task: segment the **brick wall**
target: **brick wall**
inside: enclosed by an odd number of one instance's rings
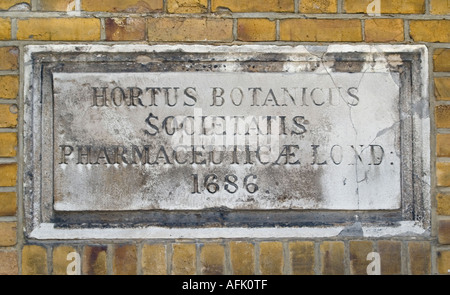
[[[0,0],[0,274],[65,274],[67,265],[67,254],[75,251],[81,255],[82,274],[366,274],[367,253],[375,251],[381,256],[381,274],[447,274],[450,268],[450,2],[446,0],[381,0],[381,15],[369,17],[367,10],[370,0],[109,0]],[[23,218],[21,187],[23,106],[23,50],[26,44],[77,42],[98,44],[133,43],[157,44],[164,43],[245,44],[249,43],[280,44],[382,43],[399,44],[424,44],[429,48],[430,72],[430,103],[432,114],[431,146],[432,170],[432,232],[430,238],[403,237],[385,238],[348,238],[284,240],[151,240],[104,242],[95,241],[79,242],[56,241],[50,242],[28,242],[22,234]]]

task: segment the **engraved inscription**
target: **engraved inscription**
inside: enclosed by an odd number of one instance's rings
[[[358,210],[398,209],[401,205],[401,180],[400,125],[398,73],[275,73],[225,72],[67,73],[53,73],[54,153],[54,210],[61,211],[105,210],[196,210],[221,207],[233,209],[307,209]]]

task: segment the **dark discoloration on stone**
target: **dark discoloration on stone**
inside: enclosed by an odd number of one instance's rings
[[[252,227],[267,226],[325,226],[344,225],[348,227],[340,233],[347,236],[361,236],[361,224],[351,224],[355,210],[327,211],[320,207],[291,205],[302,200],[311,204],[323,204],[324,198],[323,183],[327,181],[327,167],[311,164],[311,149],[299,151],[308,161],[302,160],[301,168],[294,165],[260,164],[253,156],[252,164],[246,163],[246,154],[238,154],[239,164],[232,163],[232,153],[226,153],[223,164],[177,165],[160,163],[156,165],[93,165],[89,168],[78,166],[79,170],[96,176],[84,183],[95,194],[104,184],[121,192],[116,199],[110,199],[105,203],[108,207],[105,211],[99,210],[66,211],[56,210],[50,214],[50,221],[56,222],[58,228],[83,228],[135,227],[150,225],[160,225],[172,227],[248,226]],[[330,76],[348,73],[358,74],[369,65],[375,65],[375,58],[387,59],[386,67],[394,73],[411,70],[397,60],[417,58],[410,54],[391,55],[380,53],[327,53],[326,47],[309,47],[310,55],[305,59],[306,53],[289,55],[283,53],[219,52],[192,53],[177,49],[160,52],[102,52],[94,54],[84,52],[83,46],[78,46],[76,53],[38,53],[34,55],[34,63],[43,64],[42,76],[51,76],[60,73],[141,73],[143,77],[155,74],[172,72],[183,73],[249,73],[284,73],[295,70],[311,73],[319,72]],[[114,131],[115,140],[102,136],[87,140],[85,134],[91,132],[88,119],[86,125],[77,130],[74,118],[80,114],[67,113],[54,118],[62,127],[55,131],[55,138],[70,139],[72,145],[80,141],[84,145],[100,146],[125,145],[129,148],[132,144],[170,147],[170,137],[146,137],[142,130],[138,130],[141,139],[136,142],[134,134],[116,126],[106,130]],[[232,194],[207,193],[203,176],[213,174],[217,176],[217,183],[222,191],[225,185],[224,176],[237,175],[239,192],[244,190],[243,178],[251,173],[257,175],[255,182],[260,188],[257,194],[247,193],[240,194],[230,209],[226,203],[210,205],[206,201],[236,196]],[[383,212],[360,211],[362,223],[394,224],[406,215],[414,219],[417,208],[408,205],[399,210],[387,210]],[[204,206],[197,210],[187,208],[168,209],[167,204],[177,204],[182,194],[191,193],[193,174],[198,174],[200,187],[198,199],[204,201]],[[314,144],[324,142],[320,134],[332,130],[334,124],[323,118],[308,119],[312,126],[320,126],[313,132]],[[54,186],[54,201],[58,202],[69,196],[63,190],[64,184],[56,182]],[[45,78],[43,88],[57,98],[63,92],[51,85],[52,79]],[[126,33],[126,28],[116,28],[117,22],[108,19],[107,39],[119,29],[121,35]],[[316,91],[316,106],[309,100],[309,107],[316,107],[320,111],[321,101],[329,98]],[[295,109],[299,115],[308,116],[314,112],[297,105]],[[77,171],[63,171],[55,178],[72,175],[75,182]],[[135,111],[136,117],[141,112],[156,112],[156,109],[146,107]],[[109,122],[125,126],[128,118],[122,116],[120,120]],[[424,104],[416,104],[412,109],[418,112],[424,108]],[[322,153],[330,165],[329,149]],[[143,188],[133,199],[131,192],[137,188]],[[296,138],[300,143],[308,139],[309,135]],[[401,149],[398,136],[395,140],[395,149]],[[402,125],[403,130],[410,133],[411,126]],[[57,152],[53,159],[57,164],[61,156]],[[116,253],[119,260],[125,256],[120,250]],[[139,198],[143,202],[147,202],[145,206],[136,205]],[[351,127],[348,135],[352,137],[356,127]],[[119,82],[112,81],[111,87],[121,86]],[[293,87],[303,87],[301,79]],[[329,148],[336,143],[330,142],[325,148]],[[233,113],[225,110],[219,115]],[[167,149],[168,155],[172,160],[171,150]],[[263,210],[268,203],[270,210]],[[245,110],[250,114],[256,114],[251,110]],[[375,137],[382,137],[385,133],[380,133]],[[405,182],[405,186],[412,186],[410,182]],[[404,86],[396,80],[398,87]],[[102,120],[109,115],[106,111]],[[56,143],[55,152],[60,147]],[[353,119],[357,112],[351,114]]]

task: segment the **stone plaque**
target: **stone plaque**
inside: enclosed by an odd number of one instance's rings
[[[428,110],[426,48],[421,46],[335,46],[323,47],[221,46],[28,46],[26,57],[27,76],[25,114],[26,153],[24,186],[28,216],[27,231],[40,239],[49,234],[48,225],[55,232],[112,228],[121,229],[183,227],[228,229],[235,227],[308,227],[348,225],[356,221],[372,226],[411,222],[423,229],[428,226],[429,212],[429,114]]]

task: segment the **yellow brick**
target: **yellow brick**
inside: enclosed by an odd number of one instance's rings
[[[67,273],[67,268],[69,264],[73,262],[73,258],[68,260],[67,259],[69,253],[76,252],[75,248],[74,248],[70,246],[56,246],[53,250],[52,258],[53,272],[54,275],[66,275]]]
[[[437,139],[436,145],[437,151],[437,156],[440,157],[450,157],[450,134],[437,134],[436,140]]]
[[[166,258],[166,249],[165,245],[155,244],[145,244],[142,249],[142,271],[144,275],[167,275]]]
[[[13,104],[14,105],[8,104],[0,104],[0,128],[12,128],[17,126],[17,120],[18,114],[17,105]]]
[[[17,70],[18,68],[18,61],[19,51],[17,47],[0,47],[0,70]]]
[[[314,242],[306,241],[289,242],[289,250],[291,262],[292,272],[293,275],[314,275],[315,273],[314,269],[315,263]]]
[[[196,244],[173,244],[172,267],[172,275],[196,275]]]
[[[286,19],[280,21],[280,39],[283,41],[299,41],[322,42],[329,42],[333,41],[340,42],[353,42],[362,41],[361,24],[360,20],[320,19]]]
[[[440,48],[434,51],[433,59],[433,63],[434,71],[437,72],[450,72],[450,49],[446,49]]]
[[[429,242],[418,241],[408,242],[408,248],[410,265],[411,275],[426,275],[431,273],[431,246]]]
[[[383,14],[421,14],[425,12],[425,0],[380,0],[380,13]],[[367,13],[368,5],[374,2],[373,0],[344,0],[344,11],[348,13]],[[370,10],[369,13],[373,13]]]
[[[134,41],[145,40],[146,36],[146,19],[130,18],[106,18],[105,22],[106,40],[111,41]]]
[[[15,192],[0,192],[0,216],[12,216],[16,214],[17,208],[17,201],[16,199],[17,197]]]
[[[223,245],[217,244],[206,244],[201,247],[200,252],[201,274],[206,275],[219,275],[224,274],[225,268],[224,263],[225,265],[225,251]]]
[[[449,274],[450,266],[450,251],[438,251],[437,254],[437,263],[438,273],[441,274]]]
[[[39,5],[40,3],[40,10],[43,11],[74,11],[75,9],[75,1],[73,0],[40,0]]]
[[[23,3],[25,3],[30,4],[30,0],[1,0],[0,3],[0,10],[7,10],[18,4]]]
[[[117,12],[128,12],[141,13],[158,11],[162,11],[163,7],[163,0],[84,0],[80,3],[82,4],[81,8],[85,11],[94,11]]]
[[[0,40],[7,40],[11,39],[11,22],[9,18],[0,18]]]
[[[207,12],[208,1],[206,0],[168,0],[167,5],[167,11],[170,13],[203,13]]]
[[[237,36],[238,40],[245,41],[272,41],[276,39],[276,22],[266,19],[239,19],[238,22]]]
[[[367,19],[365,22],[365,42],[398,42],[404,40],[404,27],[402,19]]]
[[[367,266],[369,265],[370,261],[367,260],[367,255],[371,252],[373,252],[373,243],[370,241],[349,241],[350,259],[350,273],[354,275],[367,275]]]
[[[283,275],[283,246],[281,242],[260,242],[260,270],[262,275]]]
[[[47,257],[47,253],[46,248],[36,245],[25,245],[22,250],[22,275],[44,275],[48,274]]]
[[[233,272],[233,275],[251,275],[255,274],[255,259],[254,246],[252,243],[237,241],[233,242],[230,242],[230,256],[231,264]]]
[[[450,195],[448,194],[439,194],[436,196],[437,204],[437,214],[440,215],[450,215]]]
[[[435,91],[435,96],[437,100],[450,100],[450,77],[439,77],[434,79]]]
[[[135,245],[117,245],[114,250],[113,263],[113,273],[116,275],[137,275],[137,251]]]
[[[437,42],[450,42],[450,20],[411,20],[410,23],[410,35],[414,41]]]
[[[0,222],[0,246],[14,246],[17,242],[17,236],[16,234],[17,230],[17,223],[15,222]]]
[[[440,220],[438,223],[438,240],[440,244],[446,244],[446,245],[450,244],[450,220]]]
[[[294,12],[294,0],[255,0],[251,1],[233,0],[211,0],[211,8],[214,13],[221,10],[228,10],[234,12]]]
[[[0,275],[18,275],[18,259],[17,252],[13,251],[0,251]]]
[[[90,275],[107,275],[107,246],[85,246],[83,252],[82,270],[83,274]]]
[[[344,243],[340,241],[326,241],[321,243],[320,247],[321,259],[321,273],[324,275],[342,275],[345,273],[344,260]]]
[[[61,41],[95,41],[100,39],[100,20],[93,18],[32,18],[28,19],[19,19],[17,22],[17,40],[38,40]]]
[[[450,163],[448,162],[439,162],[437,163],[436,164],[437,184],[439,186],[450,186]]]
[[[378,241],[378,253],[380,254],[381,270],[381,275],[388,275],[401,274],[401,242],[397,241],[384,241]]]
[[[7,75],[5,76],[0,76],[0,98],[7,99],[14,99],[17,97],[18,93],[19,84],[19,80],[18,76],[15,76]]]
[[[203,18],[199,19],[189,18],[150,18],[148,21],[148,40],[151,41],[232,41],[233,37],[232,29],[233,27],[233,21],[230,19],[211,19]]]
[[[450,14],[450,1],[448,0],[430,0],[430,10],[431,14],[443,15],[447,15]]]
[[[439,128],[450,128],[450,105],[440,105],[435,107],[435,119],[436,127]]]
[[[337,11],[337,0],[302,0],[300,1],[299,12],[302,13],[318,13],[316,14],[325,13],[336,13]]]
[[[14,164],[0,164],[0,186],[8,187],[17,185],[16,184],[17,174],[17,164],[13,163]]]
[[[4,132],[6,133],[0,133],[0,157],[14,157],[16,156],[17,142],[17,135],[18,134],[14,133]]]

